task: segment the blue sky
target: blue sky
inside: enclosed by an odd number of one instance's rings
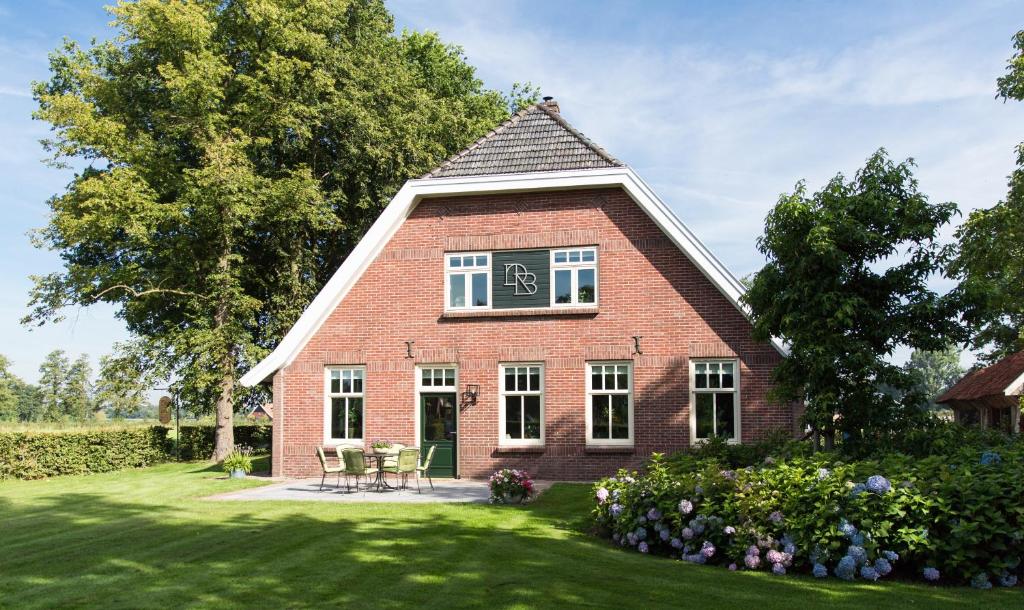
[[[1024,2],[749,2],[580,2],[407,0],[388,3],[402,28],[438,30],[444,39],[461,44],[488,86],[506,89],[513,81],[530,81],[557,98],[567,119],[644,176],[676,212],[737,276],[754,271],[764,262],[753,246],[768,208],[799,179],[806,179],[813,190],[838,171],[851,173],[880,145],[897,158],[915,157],[922,190],[936,201],[956,201],[963,211],[990,206],[1004,196],[1016,146],[1024,137],[1024,105],[994,100],[995,79],[1003,72],[1014,31],[1024,28]],[[70,175],[42,166],[38,140],[47,133],[46,125],[31,120],[30,82],[47,78],[47,54],[66,36],[80,41],[110,36],[101,2],[39,0],[32,2],[0,2],[0,190],[5,218],[0,225],[0,352],[14,360],[14,372],[32,381],[45,354],[56,347],[97,357],[127,335],[109,306],[69,311],[67,322],[29,332],[17,322],[25,313],[30,275],[58,270],[57,255],[34,249],[25,233],[46,223],[46,199],[63,188]]]

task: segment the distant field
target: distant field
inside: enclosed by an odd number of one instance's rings
[[[131,420],[92,420],[85,422],[0,422],[0,432],[49,432],[72,431],[99,429],[108,429],[131,428],[141,426],[148,426],[159,425],[159,421],[155,419],[133,419]]]

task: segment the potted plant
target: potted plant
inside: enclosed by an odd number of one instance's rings
[[[225,458],[222,464],[224,471],[228,473],[231,478],[245,478],[247,474],[252,471],[252,448],[240,445],[236,445],[230,453]]]
[[[504,468],[494,473],[489,479],[490,493],[489,502],[499,504],[522,503],[529,501],[534,492],[534,485],[527,471],[523,470]]]
[[[371,449],[374,453],[381,454],[385,454],[389,453],[393,446],[393,443],[385,439],[378,439],[373,441],[370,445]]]

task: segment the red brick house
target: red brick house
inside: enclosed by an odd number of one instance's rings
[[[771,371],[785,353],[782,345],[755,342],[741,303],[742,286],[635,173],[563,120],[557,103],[548,99],[519,113],[424,177],[408,181],[276,349],[243,377],[242,384],[273,383],[273,474],[289,476],[320,474],[314,448],[384,438],[420,447],[437,446],[436,475],[482,477],[505,465],[525,468],[539,478],[590,479],[639,464],[654,451],[670,452],[717,434],[736,442],[752,442],[775,428],[794,428],[794,408],[766,401]]]
[[[956,421],[965,425],[975,425],[984,428],[998,429],[1008,433],[1024,433],[1024,422],[1021,417],[1021,399],[1024,394],[1024,350],[1010,355],[992,365],[971,371],[939,397],[936,402],[953,408]]]

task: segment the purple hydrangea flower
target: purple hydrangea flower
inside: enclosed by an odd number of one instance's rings
[[[783,549],[784,553],[791,555],[795,554],[796,550],[795,545],[791,542],[789,542],[784,545]]]
[[[867,580],[873,581],[877,581],[879,577],[878,573],[871,565],[866,565],[861,568],[860,572],[860,576]]]
[[[603,504],[609,497],[609,492],[605,487],[600,487],[596,493],[596,498],[598,502]]]
[[[679,512],[684,515],[687,515],[691,513],[693,509],[693,503],[686,499],[684,499],[679,502]]]
[[[887,559],[891,562],[896,562],[899,558],[898,554],[890,550],[882,551],[882,553],[885,557]]]
[[[940,571],[933,567],[925,567],[922,572],[925,579],[933,582],[939,580],[940,576]]]
[[[760,549],[757,545],[752,545],[748,547],[746,554],[749,555],[759,556],[760,554]]]
[[[696,485],[694,490],[696,494],[701,495],[703,492],[703,487],[700,485]]]
[[[609,511],[610,515],[614,518],[618,518],[622,514],[623,508],[620,504],[615,503],[610,506]]]
[[[678,538],[673,538],[670,543],[671,546],[676,549],[681,549],[683,546],[683,541]]]
[[[874,564],[874,568],[877,573],[881,576],[885,576],[892,572],[892,567],[890,563],[886,558],[882,557],[875,560]]]
[[[704,522],[698,519],[690,521],[689,527],[696,535],[700,535],[704,533],[705,529]]]
[[[772,567],[773,574],[778,575],[782,575],[786,574],[786,568],[780,563],[775,563]]]
[[[890,491],[891,485],[889,481],[884,476],[878,475],[874,475],[868,478],[866,485],[867,490],[873,493],[880,495],[884,494]]]
[[[642,524],[646,524],[647,523],[647,519],[645,516],[641,515],[641,516],[637,518],[638,523]]]
[[[668,541],[670,537],[670,533],[669,529],[665,528],[667,529],[661,529],[659,533],[659,536],[662,541]]]
[[[657,508],[651,508],[647,514],[647,518],[652,521],[656,521],[661,518],[662,514]]]
[[[709,541],[705,541],[703,544],[700,552],[707,558],[711,558],[715,553],[716,550],[714,545]]]
[[[783,555],[779,551],[772,549],[767,552],[766,557],[767,561],[774,564],[781,564],[783,561]]]
[[[703,564],[706,562],[706,557],[700,553],[693,553],[695,554],[684,555],[683,558],[684,560],[692,563]]]
[[[867,553],[863,547],[856,545],[852,545],[848,548],[847,555],[853,559],[857,565],[864,564],[867,560]]]
[[[638,540],[646,540],[648,533],[646,529],[641,527],[635,531],[635,535]]]
[[[620,497],[620,491],[616,489],[612,491],[611,495],[611,499],[614,501],[618,501]]]
[[[731,571],[736,571],[738,567],[736,563],[731,563],[730,565],[729,563],[728,569]]]
[[[759,556],[755,555],[747,554],[744,559],[744,563],[746,567],[753,570],[758,568],[761,560]]]
[[[1004,570],[999,578],[999,582],[1000,586],[1007,587],[1013,587],[1017,585],[1018,579],[1016,575],[1008,573]]]
[[[971,579],[971,587],[979,589],[991,589],[992,585],[986,572],[980,572]]]
[[[632,532],[628,532],[630,533],[627,533],[627,538],[628,544],[632,546],[636,546],[637,542],[636,534]]]
[[[812,570],[812,574],[817,578],[826,578],[828,575],[828,570],[826,566],[820,563],[815,563]]]
[[[776,524],[781,524],[784,518],[782,511],[776,510],[769,515],[769,520]]]
[[[681,531],[681,535],[684,540],[689,540],[694,537],[694,533],[692,529],[687,527]]]
[[[849,581],[855,579],[856,569],[856,561],[851,557],[847,555],[840,559],[835,569],[835,575],[841,579]]]
[[[726,526],[723,530],[724,534],[728,535],[732,535],[735,534],[736,529],[732,526]]]
[[[641,553],[647,553],[649,552],[649,548],[646,542],[640,542],[638,545],[638,551]]]

